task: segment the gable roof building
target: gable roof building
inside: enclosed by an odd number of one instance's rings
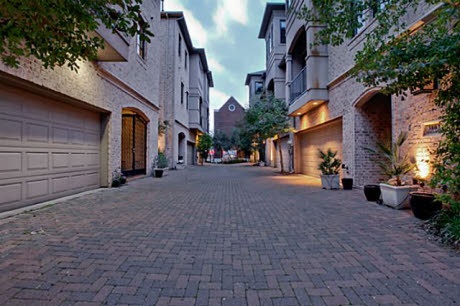
[[[230,138],[234,129],[237,128],[238,123],[242,121],[245,114],[245,109],[233,96],[228,99],[220,109],[214,111],[214,133],[221,132],[225,134]]]

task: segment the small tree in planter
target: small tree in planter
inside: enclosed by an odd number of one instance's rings
[[[321,181],[323,189],[339,189],[340,185],[339,184],[339,173],[341,165],[341,160],[336,157],[337,151],[333,152],[329,147],[326,152],[325,152],[320,149],[318,151],[319,156],[322,160],[318,167],[321,172]]]
[[[207,159],[209,151],[210,150],[212,146],[213,140],[211,136],[207,134],[203,134],[198,137],[197,151],[200,153],[201,165],[203,165],[204,161]]]
[[[160,151],[159,150],[157,157],[155,158],[154,165],[154,176],[157,177],[162,177],[163,175],[164,169],[168,167],[168,161],[164,153]]]
[[[380,187],[382,195],[383,203],[394,208],[400,209],[408,207],[409,193],[418,189],[418,187],[413,185],[404,185],[401,178],[415,168],[415,164],[411,162],[407,154],[403,155],[401,152],[401,148],[407,138],[407,132],[401,132],[395,142],[390,141],[377,143],[377,150],[370,148],[365,148],[366,150],[379,156],[379,159],[372,159],[382,171],[382,174],[386,175],[389,178],[387,182],[380,184]]]

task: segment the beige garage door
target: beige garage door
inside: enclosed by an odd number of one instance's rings
[[[318,147],[324,151],[330,148],[334,151],[338,151],[338,157],[342,158],[342,121],[338,120],[324,126],[299,135],[300,145],[301,173],[312,176],[319,177],[320,173],[317,169],[320,159],[318,156]]]
[[[99,187],[100,181],[100,114],[47,99],[16,89],[0,86],[0,211],[3,211]]]

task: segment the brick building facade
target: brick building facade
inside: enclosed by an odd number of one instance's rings
[[[379,88],[367,88],[346,75],[354,64],[353,59],[356,52],[362,46],[367,32],[372,30],[373,21],[371,15],[365,26],[358,30],[355,36],[339,46],[320,46],[311,44],[313,36],[322,26],[300,20],[296,13],[305,5],[311,5],[311,2],[300,0],[286,1],[286,33],[284,54],[278,67],[285,65],[285,95],[294,131],[291,142],[294,146],[294,166],[295,172],[319,177],[317,166],[319,162],[318,149],[333,149],[343,161],[342,177],[352,177],[356,186],[377,182],[384,178],[364,147],[375,147],[377,142],[387,137],[395,139],[400,132],[408,132],[408,140],[403,148],[418,163],[424,163],[422,168],[429,167],[430,153],[441,138],[438,128],[441,113],[433,103],[434,98],[432,93],[407,93],[407,97],[382,95]],[[436,8],[422,2],[417,10],[408,12],[404,20],[409,27],[429,18]],[[268,3],[261,27],[270,29],[265,36],[267,51],[272,43],[270,23],[276,22],[276,18],[282,19],[281,15],[273,14],[273,4]],[[273,66],[270,57],[267,57],[267,67]],[[264,90],[269,92],[270,88],[265,80]],[[412,175],[422,175],[418,172]],[[282,11],[280,6],[277,11]]]
[[[224,104],[220,109],[214,111],[214,133],[221,132],[225,134],[229,137],[231,137],[234,130],[237,126],[244,118],[245,110],[238,102],[234,97],[230,97]]]

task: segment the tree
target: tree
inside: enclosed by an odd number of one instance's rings
[[[200,154],[201,158],[201,163],[203,166],[204,161],[207,158],[209,150],[211,149],[212,145],[212,138],[210,135],[206,134],[203,134],[199,136],[198,141],[197,150]]]
[[[426,87],[434,82],[438,82],[435,103],[443,112],[441,129],[443,136],[436,150],[435,172],[430,182],[448,186],[448,193],[441,196],[443,202],[450,205],[451,217],[445,227],[455,228],[456,239],[460,239],[460,108],[459,104],[460,86],[460,2],[456,0],[437,1],[433,0],[368,0],[362,1],[338,0],[312,0],[313,9],[304,7],[299,16],[309,22],[315,22],[326,26],[317,35],[317,44],[326,44],[339,45],[354,35],[354,30],[360,27],[365,19],[363,12],[371,10],[376,20],[370,30],[366,32],[363,48],[355,54],[355,67],[349,73],[366,86],[381,86],[385,94],[405,94],[409,91]],[[410,10],[417,10],[422,3],[440,6],[417,28],[408,29],[403,20]]]
[[[1,61],[10,67],[18,67],[20,57],[27,57],[32,56],[40,60],[45,68],[52,68],[66,65],[73,70],[78,70],[78,60],[94,60],[97,54],[97,50],[104,47],[104,41],[100,38],[93,35],[94,31],[101,25],[111,29],[113,33],[117,31],[133,36],[139,34],[143,40],[150,42],[150,37],[154,35],[148,30],[149,26],[140,16],[142,0],[105,0],[83,1],[70,0],[64,1],[44,0],[40,1],[32,0],[3,0],[0,6],[0,33],[2,37],[0,41],[0,51]]]
[[[214,149],[220,151],[222,156],[222,151],[224,150],[228,150],[231,148],[230,141],[227,135],[224,133],[220,131],[216,131],[213,137],[213,145]]]
[[[244,125],[246,132],[253,136],[253,141],[259,144],[259,149],[260,149],[264,140],[268,138],[277,137],[277,144],[279,149],[281,173],[284,173],[283,158],[282,154],[281,137],[282,134],[288,132],[290,128],[288,116],[288,108],[286,104],[283,100],[277,99],[272,96],[266,96],[255,101],[252,107],[247,112],[245,116],[245,123]]]

